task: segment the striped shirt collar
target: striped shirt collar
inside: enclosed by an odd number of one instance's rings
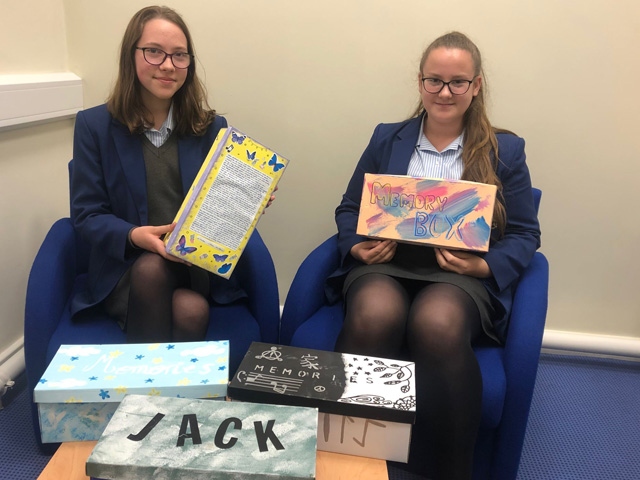
[[[417,147],[419,150],[428,151],[432,151],[437,153],[441,153],[450,150],[458,150],[463,148],[464,132],[462,133],[456,138],[446,147],[440,152],[439,152],[428,139],[424,133],[424,122],[425,116],[423,116],[421,124]]]
[[[151,128],[146,129],[144,133],[154,146],[159,147],[164,144],[171,134],[174,128],[175,124],[173,113],[173,103],[172,103],[169,111],[167,117],[159,129]]]

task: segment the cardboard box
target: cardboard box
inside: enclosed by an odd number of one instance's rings
[[[277,478],[285,480],[315,479],[317,415],[317,409],[301,407],[281,406],[236,402],[210,402],[205,400],[127,395],[119,406],[87,461],[86,471],[89,476],[104,479],[137,478],[144,479],[234,480],[239,479],[264,480]]]
[[[131,393],[147,395],[198,398],[225,398],[228,380],[229,341],[197,342],[146,344],[102,345],[61,345],[34,391],[34,400],[38,405],[42,443],[73,441],[97,440],[125,395]]]
[[[487,252],[489,247],[497,186],[472,182],[422,178],[394,175],[365,174],[357,231],[359,235],[375,238],[388,239],[409,243],[415,243],[447,248]]]
[[[412,425],[415,420],[415,368],[413,363],[401,361],[263,343],[253,342],[228,387],[228,395],[234,400],[317,407],[320,412],[318,427],[318,449],[335,452],[403,462],[407,462]]]

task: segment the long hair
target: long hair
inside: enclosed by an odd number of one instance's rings
[[[506,213],[503,201],[501,180],[497,177],[496,168],[499,161],[496,133],[509,132],[492,127],[487,114],[485,104],[485,87],[486,79],[483,72],[481,54],[476,45],[464,34],[457,32],[450,32],[434,40],[423,53],[420,63],[420,75],[428,57],[432,51],[438,48],[459,49],[470,53],[474,66],[474,76],[482,76],[483,81],[479,92],[473,99],[463,118],[464,142],[462,157],[464,169],[462,179],[482,183],[496,185],[498,191],[497,200],[494,207],[493,222],[499,234],[503,235],[506,222]],[[411,118],[426,114],[421,100]]]
[[[186,36],[188,53],[195,55],[194,47],[188,28],[180,15],[171,8],[160,6],[150,6],[142,9],[133,16],[126,29],[121,44],[118,76],[112,91],[107,101],[107,108],[113,117],[128,127],[131,133],[142,133],[152,121],[151,114],[142,101],[141,90],[142,86],[137,76],[135,62],[135,49],[147,22],[153,19],[164,19],[178,26]],[[215,111],[209,107],[206,97],[206,88],[196,74],[196,63],[194,58],[188,68],[185,82],[173,97],[173,112],[175,120],[175,131],[180,135],[203,135],[215,116]]]

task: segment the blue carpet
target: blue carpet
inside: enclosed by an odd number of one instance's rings
[[[601,358],[549,355],[543,355],[540,363],[518,476],[518,480],[636,480],[640,479],[640,363]]]
[[[599,358],[542,354],[519,472],[517,480],[640,480],[640,377],[640,363]],[[30,399],[23,382],[18,381],[14,393],[4,397],[5,409],[0,410],[0,479],[5,480],[35,480],[51,458],[39,451],[33,434],[29,406]],[[421,477],[390,467],[389,472],[390,480],[422,480]]]
[[[32,424],[30,405],[30,397],[27,391],[25,377],[21,376],[16,382],[16,386],[3,397],[4,409],[0,410],[0,478],[4,480],[36,480],[52,456],[41,453],[36,442]]]
[[[542,354],[540,360],[538,372],[517,480],[640,480],[640,363],[604,358],[547,354]],[[419,476],[389,467],[389,480],[424,480]]]

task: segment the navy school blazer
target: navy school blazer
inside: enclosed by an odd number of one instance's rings
[[[113,118],[104,104],[78,113],[75,122],[73,153],[73,169],[70,188],[71,202],[71,215],[75,229],[90,246],[88,278],[84,288],[77,292],[72,301],[71,315],[103,301],[142,251],[127,248],[129,231],[134,227],[148,224],[148,209],[146,183],[146,173],[143,155],[142,134],[131,134],[128,128]],[[203,136],[186,135],[178,138],[179,165],[184,195],[187,193],[220,129],[228,126],[224,117],[217,116]],[[212,298],[220,303],[228,303],[245,295],[232,276],[228,281],[217,276],[210,275]]]
[[[499,337],[504,337],[517,281],[540,245],[540,228],[534,204],[530,175],[525,160],[524,139],[511,134],[497,134],[499,160],[497,174],[503,184],[503,194],[507,218],[504,236],[499,239],[493,237],[488,252],[481,254],[487,262],[493,274],[493,278],[481,279],[492,298],[498,312],[498,318],[494,319],[494,325]],[[356,234],[357,222],[365,173],[406,175],[411,157],[418,140],[422,116],[398,123],[377,125],[370,141],[358,163],[341,202],[334,213],[338,229],[338,245],[341,257],[341,267],[330,276],[327,291],[329,298],[337,299],[344,275],[358,263],[349,253],[352,246],[367,239]]]

